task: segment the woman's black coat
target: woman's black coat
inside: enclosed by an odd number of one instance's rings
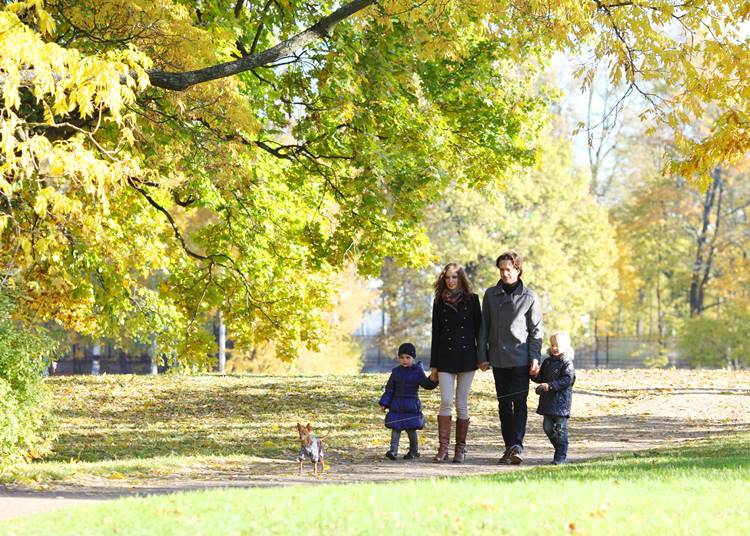
[[[447,372],[454,373],[472,371],[478,369],[477,340],[482,320],[481,308],[477,294],[471,293],[466,295],[464,299],[454,305],[446,303],[441,299],[433,302],[432,321],[432,335],[430,368],[437,368],[439,372]]]

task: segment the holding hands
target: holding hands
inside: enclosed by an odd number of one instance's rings
[[[431,381],[436,382],[438,381],[438,369],[433,367],[434,368],[431,368],[430,376],[429,377]]]

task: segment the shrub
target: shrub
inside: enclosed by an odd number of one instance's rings
[[[680,352],[683,357],[687,359],[691,366],[744,368],[750,365],[745,347],[747,335],[747,327],[750,323],[750,315],[745,310],[728,311],[720,318],[699,317],[687,320],[680,332],[679,342]]]
[[[31,458],[38,456],[48,448],[51,440],[49,413],[49,397],[43,381],[42,373],[47,364],[47,358],[56,345],[42,328],[33,328],[12,319],[14,303],[11,297],[5,294],[0,294],[0,462],[14,461],[22,457]]]

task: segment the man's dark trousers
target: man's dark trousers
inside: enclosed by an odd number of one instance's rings
[[[498,401],[501,430],[506,449],[516,445],[522,448],[527,422],[527,400],[528,394],[530,365],[507,368],[492,367]]]

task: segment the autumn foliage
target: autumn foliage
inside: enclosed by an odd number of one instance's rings
[[[362,274],[377,274],[386,256],[407,265],[422,266],[430,259],[423,212],[449,189],[503,186],[521,167],[533,164],[546,93],[533,86],[538,69],[556,50],[587,54],[591,59],[577,73],[587,87],[598,64],[605,64],[611,81],[646,99],[642,120],[672,130],[675,150],[663,168],[700,184],[717,163],[735,163],[747,150],[748,56],[742,30],[750,10],[742,4],[723,0],[627,2],[565,0],[508,2],[480,0],[411,2],[403,0],[337,2],[183,1],[27,0],[4,3],[0,16],[0,218],[0,289],[17,293],[16,317],[36,323],[50,321],[81,333],[120,340],[156,336],[163,351],[176,351],[184,361],[205,362],[212,343],[201,324],[207,315],[222,310],[235,340],[253,345],[274,342],[295,356],[301,343],[315,347],[328,330],[341,268],[354,261]],[[704,132],[686,128],[710,110],[717,112]]]

